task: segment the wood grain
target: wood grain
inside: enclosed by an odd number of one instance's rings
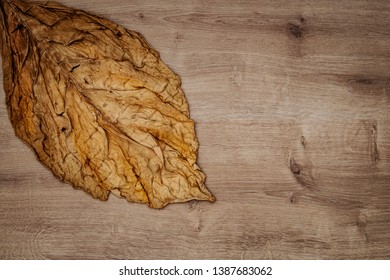
[[[63,4],[87,10],[106,17],[130,29],[141,32],[172,69],[181,75],[200,143],[199,164],[208,176],[206,183],[217,199],[216,203],[193,202],[169,206],[159,211],[111,197],[107,202],[97,201],[61,182],[36,160],[32,152],[15,136],[7,115],[2,84],[0,98],[0,259],[308,259],[390,259],[390,4],[387,0],[367,1],[265,1],[204,1],[200,0],[168,1],[110,1],[105,0],[81,2],[73,0],[60,0]]]

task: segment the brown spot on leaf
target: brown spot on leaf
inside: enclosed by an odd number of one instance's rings
[[[18,24],[15,28],[11,33],[13,33],[13,32],[21,30],[25,28],[25,26],[21,24]]]

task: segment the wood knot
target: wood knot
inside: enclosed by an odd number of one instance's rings
[[[301,165],[297,164],[292,157],[290,160],[290,168],[291,172],[295,175],[300,175],[301,171]]]
[[[297,182],[303,186],[304,187],[309,189],[313,189],[314,188],[316,184],[314,179],[312,175],[312,166],[310,162],[306,162],[306,164],[304,165],[298,163],[293,159],[295,158],[290,158],[289,166],[290,170],[293,174]]]
[[[304,149],[306,149],[307,141],[306,143],[306,138],[303,136],[301,136],[301,138],[300,142]]]
[[[359,215],[357,220],[356,222],[356,226],[360,229],[365,228],[367,224],[367,217],[364,215]]]
[[[143,13],[139,13],[138,16],[139,19],[143,20],[145,17]]]
[[[203,225],[199,224],[195,227],[195,231],[198,233],[200,233],[202,230],[202,226]]]
[[[364,214],[360,213],[357,219],[356,224],[358,230],[364,235],[366,242],[370,242],[370,241],[366,227],[367,227],[368,221],[368,217]]]
[[[196,207],[196,205],[197,207],[199,202],[196,200],[192,200],[187,203],[189,204],[187,204],[189,209],[192,209]]]
[[[297,203],[297,199],[295,195],[293,193],[289,198],[291,204],[293,204]]]
[[[289,34],[298,39],[300,39],[304,36],[305,32],[304,26],[291,23],[288,23],[287,26],[287,30],[289,33]]]
[[[367,78],[356,78],[358,79],[353,80],[357,83],[361,84],[370,85],[374,83],[375,82],[371,79]]]
[[[371,160],[371,165],[375,166],[379,163],[380,159],[378,147],[378,134],[377,121],[375,120],[364,120],[363,123],[368,139],[368,146],[367,148],[369,156]]]

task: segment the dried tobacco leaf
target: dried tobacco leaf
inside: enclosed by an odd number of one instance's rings
[[[9,115],[16,134],[34,150],[39,160],[49,167],[56,176],[89,193],[95,198],[106,200],[111,192],[133,202],[145,203],[154,208],[163,208],[167,203],[188,201],[192,199],[214,201],[214,197],[204,185],[205,176],[196,164],[198,145],[193,122],[189,117],[188,105],[181,87],[180,78],[161,61],[157,52],[153,50],[139,33],[130,31],[103,18],[53,2],[0,1],[4,84]]]

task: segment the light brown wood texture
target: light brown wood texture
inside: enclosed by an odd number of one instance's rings
[[[97,201],[61,182],[36,160],[33,152],[15,136],[7,115],[2,84],[0,94],[0,258],[9,259],[315,259],[390,259],[390,1],[376,1],[200,1],[140,1],[90,1],[60,0],[64,4],[96,13],[128,28],[142,33],[153,47],[160,52],[162,60],[181,76],[200,144],[198,163],[207,176],[206,184],[217,199],[216,203],[198,202],[170,205],[162,210],[149,209],[146,205],[130,203],[111,196],[107,202]]]

